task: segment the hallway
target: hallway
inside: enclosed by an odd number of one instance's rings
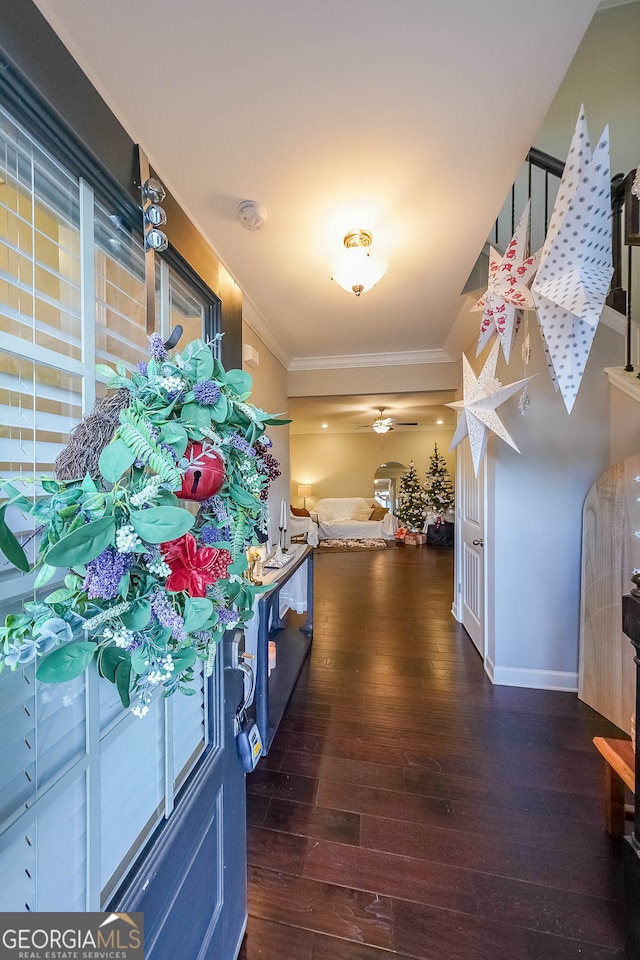
[[[451,616],[453,551],[395,545],[384,551],[316,555],[316,610],[314,643],[269,755],[248,778],[249,859],[249,925],[240,960],[623,960],[621,841],[607,837],[603,826],[601,766],[591,740],[594,735],[615,735],[615,729],[571,694],[492,686],[467,635]]]

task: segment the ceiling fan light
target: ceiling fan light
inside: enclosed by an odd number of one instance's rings
[[[371,249],[371,234],[366,231],[353,231],[344,238],[345,249],[336,257],[331,266],[331,277],[339,285],[348,292],[353,292],[357,296],[373,287],[384,275],[388,266],[388,259],[383,253]]]
[[[379,434],[383,434],[387,432],[391,429],[391,424],[385,419],[380,419],[375,421],[372,426],[374,431]]]

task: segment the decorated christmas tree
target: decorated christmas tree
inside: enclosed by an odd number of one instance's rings
[[[425,489],[427,510],[438,517],[442,518],[444,514],[451,511],[454,505],[454,492],[453,483],[449,474],[444,457],[438,451],[437,444],[434,444],[434,454],[430,458],[430,465],[426,475]]]
[[[400,491],[398,497],[398,507],[396,513],[400,525],[412,530],[421,531],[425,521],[427,507],[425,490],[419,479],[413,460],[410,465],[400,479]]]

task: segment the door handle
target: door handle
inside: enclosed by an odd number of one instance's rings
[[[483,547],[484,543],[483,539],[474,539],[472,542],[473,545]]]

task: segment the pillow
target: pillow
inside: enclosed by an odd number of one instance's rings
[[[366,504],[364,505],[355,505],[352,511],[351,515],[348,519],[356,521],[366,521],[370,520],[371,510],[370,506]]]
[[[384,507],[378,504],[373,506],[369,519],[375,521],[382,521],[388,512],[388,508]]]
[[[300,508],[290,507],[291,515],[298,517],[310,517],[310,512],[305,508]]]

